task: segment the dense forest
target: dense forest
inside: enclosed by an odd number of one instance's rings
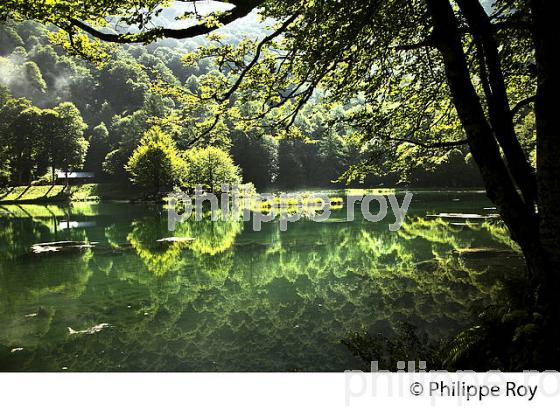
[[[223,76],[215,59],[200,59],[193,63],[186,62],[184,56],[210,43],[205,37],[182,40],[165,39],[148,45],[131,45],[109,50],[110,56],[102,63],[75,58],[54,42],[55,30],[30,21],[3,23],[0,27],[0,124],[1,154],[0,184],[19,185],[51,182],[53,169],[94,171],[97,181],[127,181],[133,174],[127,165],[135,150],[147,142],[143,136],[154,126],[173,141],[169,144],[184,158],[187,150],[212,146],[230,154],[238,169],[231,172],[241,175],[244,182],[251,182],[259,189],[292,189],[304,187],[332,187],[350,185],[385,186],[406,185],[425,187],[479,187],[481,181],[471,157],[463,147],[434,153],[431,162],[410,161],[410,152],[423,148],[392,145],[374,147],[354,136],[355,129],[336,125],[336,120],[346,116],[363,103],[358,97],[345,105],[323,105],[323,91],[316,90],[311,102],[298,116],[296,124],[300,130],[299,135],[282,135],[269,127],[240,127],[233,121],[224,120],[212,132],[200,137],[200,127],[211,119],[211,113],[197,111],[188,116],[184,101],[158,89],[158,84],[185,88],[197,95],[214,80]],[[267,26],[252,16],[222,29],[222,42],[237,46],[244,37],[260,38],[267,33]],[[367,160],[371,170],[357,178],[349,170]],[[172,20],[172,9],[158,18]]]

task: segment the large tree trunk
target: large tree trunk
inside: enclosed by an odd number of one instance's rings
[[[501,156],[496,134],[487,119],[479,97],[473,85],[462,43],[457,19],[448,0],[427,0],[428,10],[431,16],[434,29],[432,35],[435,45],[441,53],[445,67],[446,75],[453,101],[466,134],[471,153],[481,172],[488,196],[498,207],[504,221],[508,227],[512,236],[520,245],[526,260],[530,275],[535,285],[543,283],[544,277],[550,277],[549,273],[559,269],[547,258],[540,241],[538,217],[533,207],[527,204],[517,190],[512,175]]]
[[[526,345],[519,348],[529,354],[526,364],[540,367],[557,366],[560,355],[558,340],[560,336],[560,299],[558,295],[560,287],[560,214],[555,208],[560,202],[560,121],[556,120],[557,112],[555,100],[560,94],[559,83],[559,67],[555,54],[557,43],[554,31],[560,2],[555,0],[531,0],[538,78],[538,89],[535,107],[537,122],[537,195],[538,213],[528,200],[527,191],[522,186],[523,175],[517,174],[519,163],[511,160],[519,154],[508,155],[502,143],[504,138],[509,139],[509,125],[501,119],[487,120],[481,103],[471,80],[457,20],[449,0],[426,0],[434,28],[433,37],[444,61],[448,84],[462,125],[466,133],[471,152],[481,172],[489,198],[496,204],[513,237],[520,245],[526,260],[530,280],[525,307],[529,312],[528,318],[539,331],[534,340],[525,340]],[[488,110],[489,117],[503,112],[504,95],[497,100],[485,90],[489,104],[497,104],[494,108]],[[473,5],[466,1],[457,0],[466,10]],[[504,150],[507,166],[501,156],[498,141]],[[499,61],[487,62],[494,69],[499,68]],[[492,81],[500,87],[500,79],[494,75]],[[486,38],[483,48],[494,47]],[[523,197],[517,192],[516,185],[521,189]],[[533,312],[540,312],[542,321]],[[498,135],[501,129],[506,135]]]
[[[467,0],[457,0],[461,11],[466,19],[477,48],[478,60],[480,67],[480,75],[486,97],[489,121],[495,136],[502,149],[510,172],[516,184],[523,194],[523,198],[528,207],[535,207],[537,199],[537,186],[534,171],[527,158],[516,135],[503,72],[493,26],[489,17],[479,1]]]
[[[535,107],[537,134],[537,160],[539,199],[540,229],[543,246],[560,263],[560,213],[558,209],[560,202],[560,121],[558,117],[560,113],[560,66],[558,58],[558,53],[560,46],[558,34],[557,21],[560,6],[558,1],[542,0],[532,0],[532,10],[534,26],[535,57],[537,66],[538,85]]]
[[[558,118],[560,111],[560,66],[558,62],[559,40],[557,22],[560,11],[560,2],[556,0],[531,0],[531,7],[537,71],[537,94],[535,104],[537,135],[537,162],[539,225],[539,232],[542,245],[553,266],[559,266],[560,262],[560,192],[560,122]],[[552,269],[546,274],[541,293],[543,299],[550,300],[558,300],[559,273]]]

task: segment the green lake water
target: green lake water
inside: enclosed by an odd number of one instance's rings
[[[387,225],[395,220],[390,212],[386,222],[366,222],[357,211],[355,222],[345,221],[346,208],[335,210],[329,220],[321,223],[304,220],[289,224],[286,232],[280,232],[278,221],[263,224],[261,232],[253,232],[250,221],[191,221],[180,224],[176,233],[167,231],[167,211],[160,206],[119,203],[77,204],[70,206],[0,205],[0,370],[19,371],[339,371],[364,367],[341,341],[357,331],[392,336],[398,323],[409,323],[435,341],[452,336],[471,322],[471,309],[491,302],[494,289],[503,275],[522,270],[522,259],[512,251],[512,242],[500,223],[484,221],[466,224],[426,216],[440,212],[492,213],[491,205],[482,193],[416,192],[402,228],[392,233]],[[96,242],[93,248],[62,252],[31,253],[32,244],[65,240]],[[160,244],[155,240],[169,236],[190,236],[195,241]],[[466,248],[492,248],[501,252],[463,253]],[[72,333],[67,328],[80,332],[101,324],[110,325],[89,333]]]

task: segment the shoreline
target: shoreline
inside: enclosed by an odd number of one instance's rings
[[[0,205],[32,204],[37,205],[67,204],[83,202],[97,202],[116,201],[130,203],[165,203],[164,195],[161,200],[143,199],[132,185],[113,183],[91,183],[93,184],[69,185],[70,192],[65,192],[69,186],[61,185],[28,185],[0,188]],[[285,190],[273,188],[262,192],[307,192],[312,193],[323,192],[330,195],[353,194],[377,192],[381,195],[391,193],[412,192],[416,194],[425,194],[446,192],[450,194],[459,193],[485,194],[484,188],[478,187],[463,188],[459,187],[379,187],[363,188],[309,187],[307,188]]]

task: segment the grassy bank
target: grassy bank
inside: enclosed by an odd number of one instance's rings
[[[131,186],[124,184],[106,183],[100,184],[85,184],[66,187],[62,185],[34,186],[19,186],[0,188],[0,203],[50,203],[80,201],[117,200],[134,200],[139,198],[139,194]]]

